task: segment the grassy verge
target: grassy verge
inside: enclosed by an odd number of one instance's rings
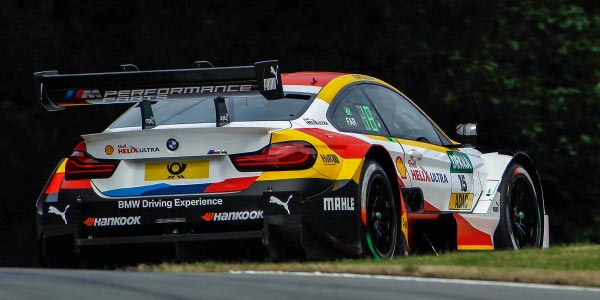
[[[230,263],[213,261],[181,264],[165,263],[158,265],[140,265],[131,269],[141,271],[221,272],[251,270],[260,271],[289,271],[396,275],[403,275],[446,278],[476,279],[521,282],[541,283],[586,286],[600,287],[600,245],[575,245],[573,246],[555,246],[545,250],[533,249],[518,251],[472,252],[455,252],[438,255],[411,256],[389,260],[374,260],[370,259],[350,260],[344,260],[328,262],[307,262],[273,263],[242,262]]]

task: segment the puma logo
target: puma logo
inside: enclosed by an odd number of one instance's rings
[[[49,206],[48,213],[55,214],[61,216],[66,225],[67,223],[66,217],[65,215],[70,205],[67,205],[64,210],[63,212],[59,211],[56,207],[52,206]]]
[[[276,197],[272,196],[270,197],[270,201],[269,203],[275,204],[283,206],[286,211],[287,211],[288,215],[290,214],[290,209],[289,211],[288,205],[289,201],[293,198],[293,195],[290,195],[287,201],[285,202],[282,201]]]
[[[279,66],[277,65],[276,69],[272,66],[270,67],[270,71],[273,75],[275,79],[275,82],[277,82],[277,76],[278,68]]]

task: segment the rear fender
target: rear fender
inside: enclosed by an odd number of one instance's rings
[[[408,239],[408,226],[407,211],[404,199],[401,190],[404,186],[401,180],[397,169],[393,160],[388,152],[382,146],[374,145],[369,150],[366,155],[367,158],[371,158],[377,161],[381,165],[389,179],[395,199],[397,199],[399,223],[400,227],[398,233],[398,242],[397,251],[401,252],[403,253],[395,253],[400,256],[406,255],[409,248]],[[362,168],[362,162],[360,167],[357,171],[360,175]]]

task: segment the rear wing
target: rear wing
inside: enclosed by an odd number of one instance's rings
[[[131,71],[131,65],[122,72],[75,74],[60,74],[56,71],[44,71],[34,73],[39,99],[42,105],[49,111],[61,110],[69,106],[97,104],[141,103],[142,107],[149,106],[149,102],[161,100],[173,100],[200,97],[221,97],[247,95],[262,95],[267,99],[272,100],[279,99],[284,97],[278,60],[257,62],[252,66],[246,66],[215,68],[204,68],[140,71]]]

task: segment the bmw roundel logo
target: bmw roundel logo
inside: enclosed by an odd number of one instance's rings
[[[173,138],[169,138],[166,143],[168,150],[174,151],[178,149],[179,147],[179,143],[177,139]]]

